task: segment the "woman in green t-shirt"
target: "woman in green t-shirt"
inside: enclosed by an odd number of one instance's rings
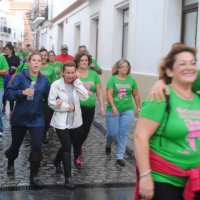
[[[116,158],[117,164],[123,167],[125,164],[124,160],[123,160],[127,142],[128,134],[134,121],[134,106],[132,98],[134,99],[137,109],[140,109],[140,98],[136,82],[132,76],[130,76],[131,67],[129,62],[125,59],[121,59],[116,62],[113,68],[112,72],[112,76],[108,79],[106,87],[107,98],[108,100],[107,106],[106,123],[107,127],[106,150],[105,150],[107,155],[110,155],[111,151],[111,146],[113,141],[117,141],[117,147]]]
[[[161,200],[178,199],[182,200],[184,195],[184,199],[200,199],[200,185],[195,183],[195,197],[191,198],[187,197],[193,195],[193,190],[189,191],[189,193],[185,193],[186,183],[189,179],[193,184],[192,174],[200,174],[200,120],[200,97],[192,91],[192,86],[197,76],[196,53],[195,49],[183,45],[172,49],[163,60],[160,66],[160,78],[164,80],[168,85],[168,89],[170,92],[170,99],[168,100],[159,102],[154,100],[147,99],[143,104],[134,134],[134,143],[136,159],[139,173],[139,196],[144,199]],[[197,176],[197,180],[199,183],[199,176]]]
[[[52,50],[48,52],[48,64],[54,69],[57,80],[61,78],[61,73],[63,64],[61,62],[57,61],[56,62],[55,55],[56,57],[54,50],[53,52]]]

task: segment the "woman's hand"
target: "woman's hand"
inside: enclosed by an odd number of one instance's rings
[[[57,109],[58,107],[60,109],[62,105],[63,101],[61,99],[57,99],[56,102]]]
[[[28,96],[33,96],[34,92],[35,91],[31,88],[26,88],[28,89],[22,90],[22,94]]]
[[[148,175],[141,177],[139,181],[139,194],[142,199],[147,200],[151,200],[153,198],[154,192],[154,185],[151,174],[148,174]]]
[[[112,114],[114,115],[118,115],[119,113],[116,107],[114,105],[112,108]]]
[[[103,118],[105,115],[105,110],[103,106],[101,109],[100,107],[100,113]]]
[[[160,101],[164,101],[165,99],[165,94],[169,95],[169,90],[166,84],[163,80],[158,80],[154,85],[151,90],[151,91],[148,96],[149,99],[153,101],[153,100],[157,100],[158,102]]]
[[[70,104],[69,107],[69,112],[74,112],[75,110],[75,106],[72,104]]]
[[[74,76],[74,80],[75,80],[80,77],[80,73],[77,71],[76,71]]]

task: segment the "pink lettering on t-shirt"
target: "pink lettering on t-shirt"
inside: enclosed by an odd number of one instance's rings
[[[123,96],[126,96],[126,89],[119,89],[118,95],[121,100]]]
[[[190,146],[192,150],[196,150],[195,139],[197,139],[195,138],[200,139],[200,122],[198,121],[193,121],[189,119],[188,119],[186,120],[185,121],[186,125],[189,131],[188,135],[187,135],[186,139],[189,143]]]

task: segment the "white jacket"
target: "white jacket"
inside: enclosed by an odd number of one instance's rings
[[[48,104],[54,111],[53,117],[52,117],[51,121],[51,125],[56,128],[61,129],[66,129],[67,127],[66,122],[69,109],[68,99],[68,95],[66,90],[65,87],[65,83],[63,78],[60,79],[52,83],[48,99]],[[88,99],[88,93],[87,91],[80,80],[81,79],[76,79],[73,83],[74,88],[73,92],[74,104],[75,107],[74,116],[72,128],[76,128],[82,125],[82,118],[80,106],[80,100],[84,101]],[[63,102],[60,109],[56,105],[56,101],[59,97]]]

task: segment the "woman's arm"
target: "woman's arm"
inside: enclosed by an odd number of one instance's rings
[[[113,115],[118,115],[118,111],[116,107],[115,106],[113,99],[113,88],[107,88],[106,90],[107,98],[109,103],[112,108],[112,111]]]
[[[141,106],[140,97],[138,89],[133,89],[132,94],[133,97],[137,108],[139,110]]]
[[[99,100],[100,108],[101,115],[102,117],[105,116],[105,110],[104,103],[103,94],[101,86],[101,84],[96,84],[96,92],[98,100]]]
[[[22,99],[29,95],[30,96],[31,94],[31,90],[30,92],[28,88],[24,89],[20,88],[20,82],[22,79],[22,78],[19,74],[13,81],[12,83],[8,85],[5,91],[5,95],[7,100],[12,101],[17,101]]]
[[[71,110],[70,104],[67,103],[62,101],[62,98],[61,100],[58,94],[58,88],[57,88],[55,83],[57,82],[54,82],[51,86],[48,98],[48,103],[49,107],[51,107],[54,111],[61,112],[66,112]],[[59,105],[58,103],[57,99],[58,100],[59,98]]]
[[[152,178],[151,173],[148,173],[151,170],[149,156],[149,140],[153,135],[159,126],[160,124],[157,122],[142,117],[138,119],[135,131],[134,132],[134,143],[135,155],[139,172],[140,175],[145,173],[146,171],[147,173],[147,174],[141,177],[140,176],[139,185],[139,193],[142,198],[150,200],[153,196],[154,192],[154,186]]]

